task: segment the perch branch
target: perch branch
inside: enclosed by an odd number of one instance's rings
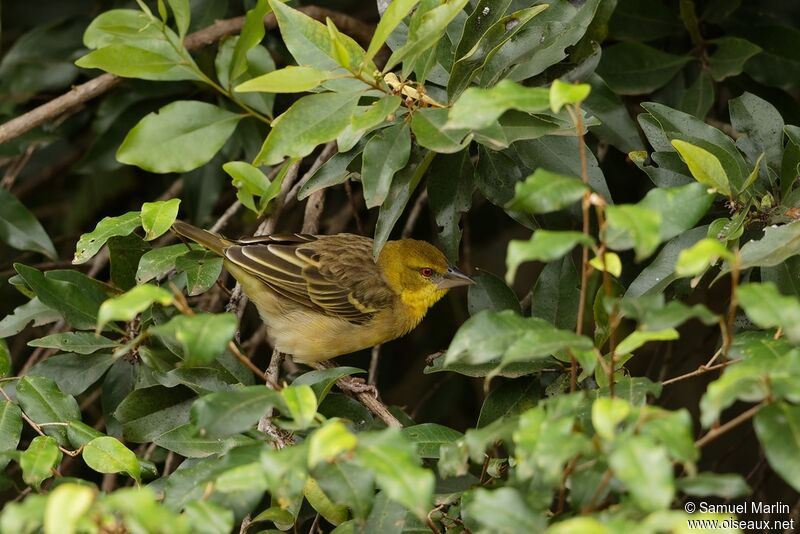
[[[74,87],[69,91],[52,100],[0,125],[0,145],[21,136],[27,132],[68,112],[102,95],[120,83],[123,78],[107,73]],[[315,20],[324,22],[329,17],[340,31],[353,37],[361,43],[368,43],[373,33],[373,27],[348,15],[317,6],[305,6],[298,9]],[[242,16],[218,21],[211,25],[187,36],[183,42],[188,51],[196,51],[240,31],[244,24],[246,18]],[[265,15],[264,23],[267,30],[276,29],[277,23],[274,14]]]

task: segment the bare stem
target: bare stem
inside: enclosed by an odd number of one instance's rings
[[[582,334],[588,289],[589,265],[589,245],[584,245],[582,250],[581,273],[581,283],[576,324],[576,334]],[[589,182],[584,132],[584,124],[580,104],[575,104],[572,113],[578,139],[581,174],[582,182],[588,186]],[[591,192],[587,186],[582,199],[582,233],[590,237],[590,222]],[[571,354],[570,371],[570,391],[574,392],[577,387],[577,359]]]
[[[701,448],[717,438],[743,423],[754,417],[758,412],[761,409],[769,403],[765,401],[754,406],[722,425],[711,430],[695,442],[696,447]]]

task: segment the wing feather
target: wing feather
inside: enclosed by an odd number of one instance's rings
[[[371,253],[371,240],[357,236],[325,236],[319,237],[302,234],[278,234],[239,240],[225,250],[226,258],[262,281],[275,292],[293,301],[331,316],[336,316],[360,325],[369,320],[378,309],[379,305],[392,296],[388,286],[379,288],[369,294],[363,290],[366,279],[382,281],[378,267],[371,262],[366,265],[361,258]],[[358,258],[345,257],[353,248],[353,243],[365,249],[356,251]],[[379,301],[371,303],[369,296],[379,296]],[[340,266],[335,263],[343,259],[345,264]]]

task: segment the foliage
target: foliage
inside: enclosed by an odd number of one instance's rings
[[[683,532],[689,519],[727,519],[728,515],[683,512],[685,501],[736,499],[786,502],[799,491],[798,428],[800,421],[800,138],[798,14],[790,2],[748,3],[689,0],[543,0],[539,1],[395,0],[381,13],[342,13],[266,0],[238,4],[217,0],[106,2],[89,20],[90,2],[45,2],[47,8],[15,7],[3,13],[0,116],[7,120],[100,71],[125,79],[111,92],[0,145],[0,238],[4,265],[0,333],[0,460],[8,503],[0,514],[3,532],[218,532],[320,528],[333,532]],[[373,235],[376,257],[389,238],[412,234],[438,242],[450,259],[481,268],[468,294],[438,305],[417,334],[383,347],[382,373],[369,372],[393,407],[332,390],[359,367],[309,369],[288,363],[282,376],[260,372],[271,361],[257,317],[228,299],[222,259],[175,241],[168,229],[179,215],[200,225],[248,233],[266,218],[268,229],[366,232]],[[720,444],[749,447],[747,466],[730,459]],[[368,366],[364,354],[343,361]],[[327,219],[314,211],[327,198]]]

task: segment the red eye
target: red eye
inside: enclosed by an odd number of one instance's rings
[[[431,268],[425,267],[427,268],[424,268],[420,269],[420,273],[423,277],[428,278],[432,277],[433,271]]]

